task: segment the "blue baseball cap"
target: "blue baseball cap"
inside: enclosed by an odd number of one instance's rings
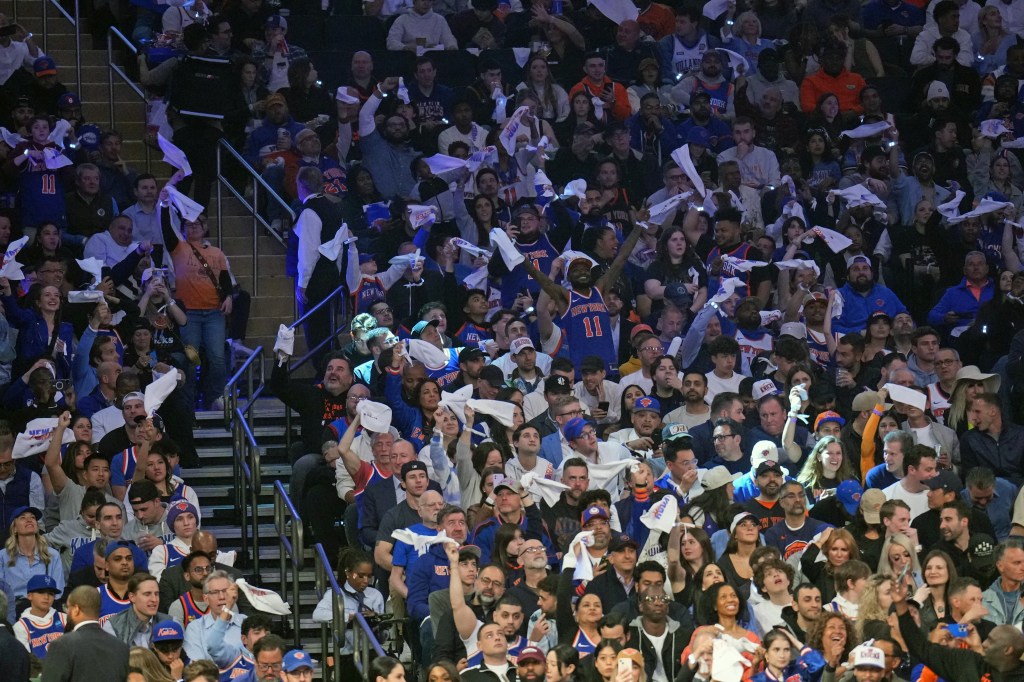
[[[845,480],[836,488],[836,497],[850,515],[855,517],[860,506],[860,500],[863,493],[863,489],[860,483],[855,480]]]
[[[371,253],[359,253],[359,265],[366,264],[371,262],[375,262],[375,256]]]
[[[75,92],[66,92],[59,97],[57,101],[58,109],[80,107],[81,105],[81,99]]]
[[[290,673],[302,668],[308,668],[312,669],[314,666],[313,661],[307,652],[300,650],[292,650],[285,655],[282,664],[282,670]]]
[[[605,520],[609,520],[609,513],[604,508],[597,505],[591,505],[585,509],[581,514],[581,526],[584,525],[594,518],[600,518]]]
[[[48,575],[41,574],[32,576],[27,583],[26,593],[39,592],[51,592],[55,594],[61,593],[54,578]]]
[[[569,420],[562,428],[563,436],[569,441],[576,439],[582,436],[583,430],[588,426],[588,422],[581,417],[576,417]]]
[[[416,339],[418,339],[423,331],[429,326],[434,326],[435,328],[439,326],[439,320],[434,319],[432,320],[421,320],[415,324],[411,331],[411,336]]]
[[[710,136],[706,128],[695,126],[688,131],[686,141],[687,144],[695,144],[706,147],[710,145]]]
[[[10,517],[12,521],[25,513],[32,513],[39,522],[42,518],[42,512],[37,508],[30,506],[21,506],[16,508]]]
[[[182,627],[178,622],[171,620],[158,623],[154,630],[152,637],[152,642],[175,641],[182,641],[184,638],[184,632]]]
[[[660,414],[661,410],[660,402],[656,398],[649,396],[642,396],[637,398],[634,405],[634,412],[645,411],[652,411]]]
[[[46,56],[42,56],[33,61],[33,69],[36,77],[40,77],[57,74],[57,66],[55,62],[51,57]]]
[[[105,552],[105,558],[109,558],[113,552],[123,548],[131,551],[134,560],[134,551],[133,549],[134,545],[132,542],[125,540],[110,541]]]

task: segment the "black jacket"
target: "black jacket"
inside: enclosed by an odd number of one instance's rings
[[[102,631],[98,623],[94,622],[82,626],[80,629],[67,633],[50,644],[42,676],[43,682],[104,682],[127,679],[129,647],[114,636]]]
[[[679,622],[669,619],[667,623],[666,637],[661,652],[661,661],[668,679],[674,679],[681,669],[681,654],[688,644],[693,632],[693,627],[684,629]],[[627,635],[627,646],[640,650],[644,659],[647,679],[652,679],[658,663],[658,656],[654,645],[643,630],[641,624],[641,620],[639,616],[629,624]]]
[[[616,604],[628,600],[635,591],[635,584],[628,593],[619,579],[615,570],[610,565],[605,572],[588,583],[584,594],[596,594],[601,600],[604,613],[609,613]]]
[[[509,660],[510,667],[504,679],[495,672],[487,668],[483,664],[470,668],[464,669],[459,676],[462,682],[517,682],[517,667]]]
[[[305,453],[320,453],[320,439],[324,426],[343,416],[345,412],[346,392],[334,397],[319,384],[313,384],[307,380],[289,380],[287,366],[279,366],[275,361],[269,384],[269,388],[285,405],[299,413],[300,432]]]

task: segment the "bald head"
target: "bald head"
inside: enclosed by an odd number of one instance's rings
[[[193,537],[191,545],[192,551],[200,551],[215,557],[218,548],[217,539],[213,534],[207,531],[199,531]]]
[[[76,588],[69,594],[67,601],[68,608],[75,607],[81,610],[82,620],[98,619],[100,614],[101,602],[99,591],[94,587],[82,585]]]
[[[1004,672],[1016,669],[1020,663],[1021,657],[1024,653],[1024,633],[1012,625],[997,625],[983,643],[984,655],[987,662],[998,671]]]
[[[121,370],[121,366],[117,363],[112,361],[104,361],[99,364],[97,368],[97,375],[100,381],[108,385],[113,389]]]

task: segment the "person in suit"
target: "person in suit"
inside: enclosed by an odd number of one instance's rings
[[[0,615],[0,679],[13,682],[28,682],[30,669],[29,662],[29,653],[10,631],[4,617]],[[0,589],[0,614],[7,614],[8,606],[8,599],[4,591]]]
[[[104,682],[127,679],[129,647],[115,637],[102,631],[98,622],[100,610],[100,595],[95,588],[80,585],[67,598],[67,616],[72,630],[52,643],[48,650],[41,678],[43,682]]]

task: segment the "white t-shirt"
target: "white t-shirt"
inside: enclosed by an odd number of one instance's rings
[[[923,490],[918,493],[911,493],[904,488],[902,481],[898,481],[883,490],[887,500],[897,499],[905,502],[910,506],[911,521],[919,515],[928,510],[927,497],[927,490]]]
[[[705,375],[708,389],[705,400],[710,404],[714,399],[717,394],[725,392],[739,392],[739,388],[744,376],[735,371],[730,379],[719,378],[713,371]]]
[[[662,659],[662,653],[668,632],[667,627],[665,633],[659,636],[652,635],[644,631],[644,633],[651,642],[655,650],[656,654],[657,665],[650,682],[669,682]]]

